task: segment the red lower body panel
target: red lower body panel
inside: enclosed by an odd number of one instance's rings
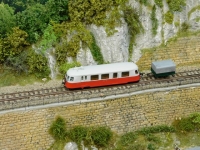
[[[129,77],[117,78],[111,79],[99,80],[89,81],[83,82],[71,83],[66,81],[65,83],[64,83],[67,88],[72,89],[78,88],[91,87],[105,86],[119,84],[123,84],[132,82],[136,82],[140,80],[140,76],[132,76],[134,77]]]

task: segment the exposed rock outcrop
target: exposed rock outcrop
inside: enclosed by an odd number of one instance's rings
[[[186,5],[181,12],[174,12],[174,19],[172,24],[166,23],[164,19],[164,15],[169,9],[167,4],[165,0],[163,0],[163,8],[156,7],[156,18],[158,19],[158,23],[157,34],[154,36],[152,33],[152,23],[151,16],[152,10],[147,6],[141,5],[138,1],[134,0],[130,0],[129,3],[131,7],[138,11],[140,18],[140,20],[144,28],[144,33],[142,33],[136,37],[136,45],[133,46],[133,54],[131,59],[133,62],[137,62],[141,56],[141,49],[145,48],[149,48],[159,46],[162,42],[166,43],[169,39],[175,36],[181,27],[182,23],[186,22],[190,26],[189,30],[196,31],[200,29],[200,21],[198,21],[200,17],[200,10],[196,7],[200,5],[200,0],[186,0]],[[128,61],[129,55],[128,49],[129,45],[129,36],[127,23],[124,20],[120,27],[116,27],[117,33],[109,37],[107,35],[104,27],[99,27],[92,25],[89,27],[90,31],[94,34],[97,44],[100,48],[105,62],[117,62]],[[77,60],[83,65],[87,65],[96,64],[93,58],[89,49],[85,50],[81,49],[77,56]],[[152,7],[154,4],[154,0],[150,0],[149,2]],[[193,9],[195,11],[190,11]]]

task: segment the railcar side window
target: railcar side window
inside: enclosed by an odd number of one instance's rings
[[[73,81],[74,79],[74,77],[70,77],[70,81]]]
[[[91,80],[98,80],[98,75],[91,75]]]
[[[101,79],[109,79],[109,74],[102,74],[101,77]]]
[[[113,78],[117,78],[117,73],[113,73]]]
[[[138,74],[138,70],[135,70],[135,74]]]
[[[122,72],[122,77],[124,77],[129,76],[129,72]]]
[[[81,76],[81,80],[83,80],[83,76]]]

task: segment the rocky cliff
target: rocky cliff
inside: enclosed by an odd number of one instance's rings
[[[173,19],[172,23],[167,23],[165,18],[165,14],[170,10],[169,6],[166,0],[162,0],[163,7],[156,6],[154,0],[148,1],[148,5],[141,4],[138,0],[129,0],[129,4],[133,9],[137,11],[138,15],[140,16],[140,20],[144,28],[144,32],[138,35],[137,35],[135,43],[133,47],[133,53],[130,61],[136,62],[140,59],[141,55],[141,50],[145,48],[149,48],[153,47],[158,46],[163,43],[165,44],[169,39],[176,36],[181,29],[183,24],[185,24],[188,26],[188,30],[192,31],[196,31],[200,29],[200,24],[199,20],[200,16],[200,0],[185,0],[186,6],[182,7],[181,11],[173,11]],[[128,61],[129,56],[130,56],[128,48],[129,48],[130,36],[128,30],[128,25],[122,17],[122,23],[120,27],[116,27],[117,32],[111,36],[107,36],[105,28],[101,26],[99,27],[92,25],[88,27],[95,37],[97,44],[100,48],[105,62],[115,62]],[[83,65],[87,65],[96,64],[89,49],[80,49],[80,50],[77,56],[77,61]],[[156,9],[156,17],[158,25],[156,29],[157,34],[153,35],[152,32],[152,20],[151,16],[152,12],[152,7],[155,5]]]

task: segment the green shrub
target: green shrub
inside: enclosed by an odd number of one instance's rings
[[[160,141],[160,139],[154,135],[152,134],[147,134],[146,137],[147,140],[151,142],[159,143]]]
[[[133,132],[129,132],[121,136],[120,141],[121,145],[126,146],[131,143],[135,141],[137,137],[137,134]]]
[[[52,48],[55,43],[57,39],[57,38],[53,30],[53,26],[50,24],[49,24],[46,29],[45,29],[43,34],[42,39],[40,42],[41,52],[44,53],[45,53],[46,50],[50,48]]]
[[[87,135],[88,129],[88,128],[81,126],[76,126],[69,131],[69,135],[68,135],[70,139],[78,144],[80,148],[80,146],[81,142],[85,140]]]
[[[81,22],[64,22],[61,24],[57,24],[53,23],[52,22],[55,35],[60,41],[60,43],[56,45],[55,50],[56,48],[56,50],[55,54],[58,66],[66,62],[66,56],[75,58],[80,48],[89,47],[91,46],[93,38],[92,40],[92,36],[91,33],[86,27],[86,25]]]
[[[98,127],[93,130],[92,131],[91,136],[92,140],[97,147],[106,147],[111,139],[113,134],[111,130],[109,129],[111,128],[105,127]]]
[[[137,12],[132,8],[127,6],[126,8],[125,6],[123,13],[124,11],[124,18],[126,22],[128,25],[128,31],[130,36],[129,51],[129,61],[132,57],[133,49],[133,44],[135,44],[136,35],[138,35],[138,34],[143,32],[144,30],[144,29],[141,22],[140,23],[138,12]]]
[[[27,58],[27,51],[24,51],[20,53],[20,54],[13,57],[8,57],[4,63],[4,65],[12,68],[12,70],[14,70],[17,74],[26,73],[27,75],[28,71]]]
[[[67,132],[66,127],[66,123],[64,119],[59,116],[58,116],[55,121],[54,120],[50,127],[49,132],[52,137],[56,140],[65,140],[66,138]]]
[[[174,15],[169,11],[165,14],[165,16],[164,17],[166,22],[170,24],[174,23],[173,22]]]
[[[157,33],[158,23],[158,19],[156,17],[156,8],[154,4],[151,15],[152,25],[152,31],[153,35],[156,35]]]
[[[179,120],[174,120],[173,125],[176,129],[178,131],[183,131],[187,132],[192,131],[199,131],[200,129],[200,113],[194,113],[187,117],[185,117]]]
[[[161,8],[163,7],[163,0],[154,0],[155,4]]]
[[[155,145],[151,143],[149,143],[147,147],[148,150],[156,150]]]
[[[124,149],[127,150],[146,150],[146,147],[144,145],[140,144],[132,144],[134,145],[130,145],[126,148]]]
[[[175,128],[170,126],[164,125],[159,125],[157,126],[147,127],[140,129],[142,130],[136,131],[140,134],[145,135],[152,133],[167,132],[175,132]]]
[[[198,124],[200,125],[200,113],[194,113],[190,115],[190,119],[191,118],[193,123]]]
[[[187,131],[188,132],[193,130],[194,128],[195,127],[190,118],[183,118],[180,120],[176,120],[173,125],[174,125],[177,131]]]
[[[27,56],[27,63],[29,68],[28,68],[29,70],[27,71],[31,74],[34,74],[36,77],[41,78],[48,77],[50,73],[50,68],[49,70],[47,58],[43,55],[41,54],[37,54],[34,50],[30,50]]]
[[[170,10],[173,11],[182,11],[183,7],[187,4],[186,3],[185,1],[187,0],[167,0],[168,5]]]
[[[65,63],[61,65],[60,64],[59,70],[61,74],[65,74],[67,71],[67,70],[71,69],[69,68],[78,67],[82,65],[78,62],[74,62],[72,63]]]
[[[92,37],[93,37],[93,41],[90,47],[91,52],[94,59],[98,64],[103,64],[104,62],[103,56],[100,49],[96,43],[94,35],[91,33]]]
[[[180,22],[176,22],[174,23],[176,27],[179,27],[180,26]]]
[[[183,24],[182,22],[181,29],[182,32],[187,32],[189,28],[190,27],[188,23],[184,22]]]
[[[147,6],[148,4],[148,0],[138,0],[140,4]]]
[[[18,27],[13,27],[11,33],[6,35],[8,36],[0,40],[0,63],[4,63],[8,57],[12,58],[18,55],[24,51],[27,47],[30,44],[27,41],[28,34],[24,31],[19,29]]]

